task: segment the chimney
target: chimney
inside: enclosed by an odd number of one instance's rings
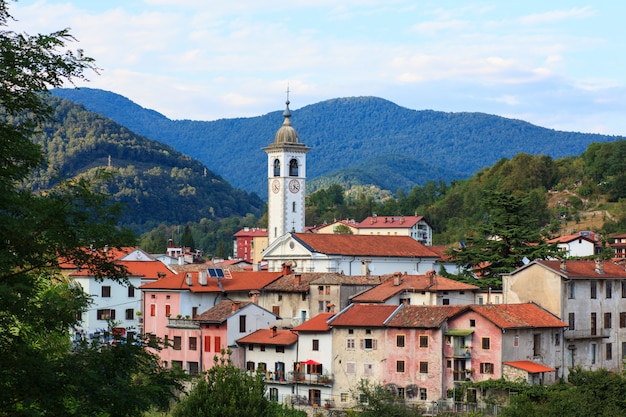
[[[287,275],[291,274],[291,264],[288,262],[286,262],[282,264],[282,271],[283,275]]]
[[[436,274],[435,270],[428,270],[426,274],[429,279],[429,287],[431,287],[434,285],[434,281]]]
[[[365,259],[361,261],[362,267],[361,275],[364,276],[369,276],[370,274],[369,264],[371,263],[371,260],[369,260]]]
[[[258,304],[260,293],[258,290],[254,290],[249,293],[250,301],[255,304]]]
[[[231,312],[236,312],[239,308],[239,302],[232,302],[231,307]]]
[[[192,274],[190,273],[186,273],[186,278],[185,276],[186,283],[188,286],[192,286]]]
[[[602,259],[596,259],[595,262],[595,269],[596,273],[600,274],[604,274],[603,261]]]
[[[199,271],[198,274],[198,283],[203,286],[206,286],[207,284],[207,271]]]
[[[272,338],[276,337],[277,333],[277,326],[272,326],[270,329],[272,332],[271,336]]]
[[[567,265],[565,260],[561,260],[560,265],[560,270],[563,272],[567,272]]]
[[[295,276],[295,280],[294,281],[297,286],[301,285],[301,276],[300,274],[296,274]]]
[[[402,281],[401,274],[400,272],[396,272],[395,274],[394,272],[394,286],[398,286],[400,285]]]

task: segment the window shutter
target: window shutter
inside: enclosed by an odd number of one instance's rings
[[[204,341],[204,351],[206,352],[210,352],[211,350],[211,336],[205,336]]]
[[[373,350],[377,350],[377,339],[372,339],[372,348]]]

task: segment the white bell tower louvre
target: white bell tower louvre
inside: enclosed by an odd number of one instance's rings
[[[263,149],[268,155],[268,169],[267,173],[268,183],[268,244],[271,245],[274,240],[283,235],[290,232],[303,232],[305,225],[305,193],[306,171],[306,154],[310,149],[300,142],[297,133],[290,123],[291,113],[289,107],[290,102],[287,96],[286,108],[283,114],[284,118],[283,124],[276,133],[274,141]]]

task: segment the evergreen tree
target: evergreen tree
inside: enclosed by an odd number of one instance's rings
[[[457,249],[448,252],[457,265],[472,271],[478,276],[488,279],[482,282],[497,287],[501,285],[500,278],[501,274],[510,272],[523,265],[524,260],[544,259],[560,256],[556,245],[549,245],[541,236],[536,217],[533,212],[528,209],[528,199],[515,197],[511,194],[497,191],[485,192],[484,202],[488,215],[481,223],[476,226],[473,234],[467,236],[466,241]],[[496,281],[489,281],[490,277]]]

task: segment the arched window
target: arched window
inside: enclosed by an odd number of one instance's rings
[[[298,176],[298,163],[296,159],[292,159],[290,162],[289,173],[290,176]]]
[[[280,176],[280,161],[277,159],[275,159],[274,164],[274,176]]]

